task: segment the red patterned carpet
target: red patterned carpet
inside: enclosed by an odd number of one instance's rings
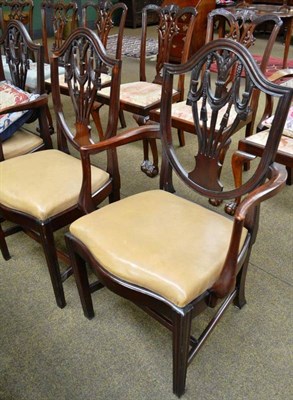
[[[283,60],[281,58],[271,57],[265,73],[266,77],[268,77],[270,76],[277,71],[284,68],[283,67],[282,64],[283,64]],[[262,57],[263,56],[257,55],[253,55],[254,58],[258,65],[260,65]],[[287,68],[293,68],[293,61],[292,59],[288,59]]]

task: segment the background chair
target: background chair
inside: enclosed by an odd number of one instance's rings
[[[119,295],[132,301],[172,331],[173,341],[173,392],[179,397],[184,393],[187,367],[199,350],[231,302],[242,308],[245,303],[245,280],[250,254],[257,235],[261,202],[278,193],[285,184],[286,174],[285,169],[273,163],[292,98],[293,90],[270,84],[259,71],[250,53],[242,45],[227,39],[219,39],[207,44],[184,64],[178,65],[164,64],[160,133],[163,150],[163,163],[161,171],[161,187],[171,191],[170,176],[173,168],[180,181],[194,191],[198,204],[162,190],[155,190],[136,194],[83,217],[73,223],[66,238],[84,313],[89,318],[93,318],[94,314],[86,266],[90,264],[100,283]],[[270,130],[269,137],[263,156],[250,176],[242,185],[226,186],[225,176],[220,180],[218,172],[222,149],[228,140],[238,140],[233,127],[248,116],[251,98],[256,89],[275,96],[278,102],[276,116]],[[188,100],[192,108],[197,135],[193,136],[183,164],[173,143],[171,121],[172,94],[175,78],[191,71],[191,82],[188,92]],[[236,197],[238,201],[233,220],[201,205],[201,197],[229,201]],[[214,315],[198,338],[193,337],[191,321],[207,307],[214,307],[219,303]],[[237,168],[237,162],[243,155],[236,150],[231,153],[233,169]],[[218,65],[214,82],[209,78],[214,62]],[[232,107],[236,109],[231,126],[227,126]],[[225,81],[236,71],[228,91]],[[126,138],[122,136],[114,138],[117,144],[122,143]],[[232,165],[226,156],[227,175]],[[208,102],[213,112],[208,113],[206,107]],[[84,157],[91,150],[84,148]],[[219,111],[226,108],[225,116]]]
[[[114,26],[114,21],[119,21],[117,39],[116,53],[115,58],[117,59],[121,59],[122,53],[122,46],[123,34],[125,25],[125,21],[127,13],[127,6],[123,3],[117,3],[113,4],[111,1],[105,0],[99,1],[101,2],[88,1],[82,5],[82,26],[93,28],[95,29],[103,44],[106,49],[109,35],[111,31]]]
[[[88,204],[94,209],[101,202],[109,196],[110,202],[119,199],[120,182],[116,159],[116,155],[114,150],[109,151],[105,148],[107,160],[105,170],[97,167],[92,167],[88,158],[81,161],[69,154],[68,140],[77,153],[82,146],[94,143],[94,136],[91,131],[89,118],[91,107],[95,99],[96,93],[100,88],[100,75],[105,67],[112,71],[111,96],[108,125],[105,135],[106,139],[116,134],[119,105],[119,89],[121,69],[121,61],[109,59],[106,55],[100,40],[94,32],[86,28],[79,28],[72,33],[60,50],[56,50],[52,59],[52,86],[57,122],[57,129],[59,150],[51,149],[0,162],[1,189],[0,194],[0,213],[7,220],[18,224],[31,236],[41,243],[44,251],[57,304],[61,308],[66,305],[62,283],[71,273],[70,267],[61,273],[58,261],[58,255],[64,262],[68,261],[68,257],[63,252],[56,249],[54,237],[54,233],[83,214],[81,205]],[[67,113],[63,113],[63,105],[61,101],[58,70],[60,58],[64,59],[66,80],[71,101],[71,106]],[[75,112],[75,124],[72,128],[66,124],[66,114],[70,116]],[[84,198],[82,194],[85,189],[89,189],[88,184],[91,179],[92,184],[89,197]],[[101,142],[98,153],[104,148]]]
[[[19,20],[21,22],[26,26],[28,31],[31,38],[33,38],[33,14],[34,4],[32,0],[2,0],[0,3],[0,21],[2,33],[7,25],[7,24],[11,19],[15,20]]]
[[[191,6],[195,7],[198,13],[196,20],[196,24],[192,38],[190,47],[189,56],[193,54],[201,48],[205,43],[207,24],[207,17],[210,12],[216,8],[216,0],[184,0],[186,1],[178,0],[164,0],[162,3],[163,6],[173,4],[177,4],[183,7]],[[185,17],[179,24],[180,32],[174,39],[174,40],[170,54],[170,62],[179,63],[181,62],[181,56],[182,50],[184,46],[186,22]]]
[[[57,50],[62,45],[66,38],[78,25],[78,8],[76,2],[70,2],[66,3],[62,0],[55,1],[49,0],[43,0],[41,6],[42,30],[42,40],[45,50],[45,62],[49,64],[50,54],[51,52]],[[53,40],[49,48],[48,38],[52,35],[53,34]],[[53,32],[51,30],[53,27]]]
[[[45,63],[44,67],[45,73],[45,87],[47,92],[51,93],[51,81],[50,58],[51,53],[56,50],[62,45],[66,38],[78,25],[78,8],[76,2],[72,2],[66,3],[62,0],[55,1],[49,0],[42,0],[41,7],[42,33],[42,41],[45,51]],[[51,132],[54,132],[53,121],[50,114],[48,114],[49,125]],[[58,73],[62,75],[64,74],[63,64],[63,60],[59,59],[60,65]],[[49,44],[49,38],[50,40],[50,47]]]
[[[82,26],[93,28],[95,29],[106,50],[107,47],[108,38],[114,25],[115,20],[119,22],[117,37],[115,58],[121,60],[122,58],[122,47],[123,35],[127,13],[127,6],[123,3],[117,3],[113,4],[111,1],[105,0],[98,2],[88,1],[82,5]],[[103,137],[103,131],[98,112],[94,111],[99,109],[100,105],[96,103],[93,107],[92,115],[98,130],[101,139]],[[103,76],[103,86],[108,87],[111,80],[107,75],[106,70]],[[126,125],[122,109],[120,112],[120,120],[122,128],[126,127]]]
[[[197,13],[196,9],[192,7],[181,8],[177,6],[172,5],[161,7],[154,5],[147,5],[142,12],[142,22],[139,75],[139,81],[136,81],[122,84],[120,88],[120,106],[122,110],[133,113],[138,125],[143,125],[148,122],[150,111],[159,107],[161,99],[162,68],[164,63],[169,61],[172,41],[180,31],[178,24],[185,17],[188,22],[185,32],[185,40],[181,58],[183,62],[188,58],[190,45]],[[148,13],[153,13],[157,15],[158,21],[157,29],[158,35],[158,52],[156,57],[155,70],[155,77],[151,80],[146,75],[146,48]],[[155,176],[158,172],[158,158],[156,145],[155,141],[150,141],[154,159],[152,164],[148,158],[148,142],[144,142],[144,159],[141,169],[150,176]],[[178,85],[172,96],[174,102],[182,99],[184,83],[184,77],[179,77]],[[97,101],[102,104],[109,104],[109,90],[105,87],[98,95]]]
[[[267,15],[257,16],[253,11],[247,10],[241,10],[235,14],[230,13],[228,10],[222,8],[211,11],[208,16],[206,43],[213,41],[218,33],[220,37],[225,37],[243,44],[248,48],[252,47],[256,39],[254,35],[255,30],[261,25],[266,22],[273,22],[273,27],[264,50],[262,61],[260,65],[260,70],[264,73],[266,69],[271,53],[275,41],[282,23],[281,19],[275,15]],[[173,104],[172,109],[172,127],[191,133],[195,133],[193,121],[192,110],[185,98],[185,100]],[[237,130],[246,127],[246,136],[250,136],[253,132],[259,97],[259,91],[256,90],[251,99],[251,110],[250,117],[243,121],[237,126]],[[159,121],[160,115],[160,111],[155,111],[151,114],[151,118],[156,121]],[[179,138],[179,142],[181,146],[185,144],[183,133]],[[235,71],[231,71],[232,75],[227,82],[227,85],[233,78]],[[214,31],[218,22],[219,32]]]

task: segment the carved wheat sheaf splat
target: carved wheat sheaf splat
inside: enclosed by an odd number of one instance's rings
[[[9,5],[10,7],[10,9],[8,15],[9,19],[14,19],[18,20],[22,22],[26,19],[26,17],[24,13],[24,9],[29,6],[31,5],[31,3],[26,1],[23,1],[17,0],[15,1],[11,1]]]
[[[59,48],[63,42],[64,34],[65,27],[68,21],[67,11],[66,10],[63,4],[61,4],[56,7],[54,15],[52,19],[52,23],[54,34],[55,39],[55,43],[53,45],[53,51]]]
[[[110,11],[113,7],[113,4],[109,1],[106,0],[96,4],[94,6],[97,12],[96,11],[96,16],[95,25],[98,34],[101,39],[103,44],[106,45],[107,40],[109,33],[109,32],[114,25]]]
[[[77,136],[84,136],[82,130],[80,133],[78,128],[90,126],[89,125],[90,112],[96,96],[97,90],[100,90],[102,86],[101,81],[101,73],[105,71],[105,67],[99,58],[93,46],[83,38],[77,38],[69,50],[64,54],[65,68],[65,81],[67,82],[70,96],[75,110],[76,118],[76,122]],[[87,135],[88,135],[90,128],[88,127]]]
[[[21,89],[25,89],[25,84],[26,80],[27,72],[30,66],[30,62],[27,45],[25,43],[22,36],[19,31],[19,30],[14,27],[10,28],[7,36],[5,45],[6,61],[9,66],[11,76],[14,84]]]
[[[175,5],[171,5],[165,7],[161,9],[160,18],[160,22],[158,28],[159,39],[158,42],[158,54],[156,70],[157,72],[157,77],[161,75],[162,68],[164,63],[168,60],[168,56],[170,53],[170,48],[173,38],[178,34],[180,30],[178,26],[178,19],[180,11],[179,7]]]
[[[195,157],[196,161],[195,169],[188,174],[192,179],[200,184],[202,178],[208,175],[210,188],[213,190],[219,190],[222,186],[219,180],[219,171],[222,165],[223,156],[228,148],[231,137],[235,131],[240,121],[245,121],[251,111],[249,105],[254,86],[248,77],[243,77],[243,66],[240,60],[235,56],[231,57],[231,53],[224,50],[220,53],[216,52],[210,53],[205,61],[199,65],[192,71],[190,89],[187,98],[187,102],[192,108],[193,115],[198,141],[198,152]],[[215,64],[217,73],[211,72],[211,69],[215,70]],[[204,73],[201,70],[206,63]],[[231,73],[233,76],[231,80]]]

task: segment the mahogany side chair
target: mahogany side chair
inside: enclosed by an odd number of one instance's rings
[[[270,83],[259,70],[251,54],[243,45],[228,39],[217,39],[205,45],[185,63],[180,65],[164,64],[163,73],[160,130],[163,159],[160,177],[162,190],[147,191],[133,195],[76,220],[70,227],[66,239],[84,314],[89,319],[94,318],[94,312],[86,265],[90,266],[97,276],[101,285],[136,304],[172,331],[173,349],[173,392],[179,397],[184,394],[187,368],[231,302],[241,309],[245,304],[245,282],[251,250],[256,240],[259,223],[260,205],[263,201],[277,194],[285,185],[287,171],[281,165],[275,164],[274,160],[293,94],[293,90]],[[255,169],[242,185],[234,182],[232,172],[237,172],[245,154],[231,150],[232,167],[227,153],[225,160],[227,169],[220,177],[218,172],[222,150],[228,140],[239,142],[234,127],[249,116],[251,98],[255,90],[273,95],[277,102],[277,110],[262,157]],[[186,158],[182,162],[182,151],[173,142],[171,121],[172,94],[177,77],[191,71],[191,83],[187,97],[193,111],[193,121],[197,135],[191,136],[192,142],[184,148]],[[198,338],[194,337],[191,320],[208,307],[216,307],[214,315]],[[176,172],[179,181],[191,190],[189,200],[171,193],[170,177],[172,170]],[[222,215],[211,207],[207,209],[205,199],[211,197],[226,202]],[[239,199],[232,218],[224,213],[235,198]],[[233,71],[234,77],[227,90],[226,81]],[[227,124],[234,107],[233,121],[228,129]],[[84,157],[91,151],[83,147]],[[211,114],[207,110],[207,103],[211,109]],[[214,80],[210,79],[212,74],[216,75]],[[120,135],[114,139],[122,141]],[[215,62],[218,68],[213,72]]]
[[[29,34],[32,39],[33,37],[33,16],[34,4],[33,0],[0,0],[0,22],[2,33],[7,25],[7,24],[11,19],[18,20],[24,24],[27,28]]]
[[[45,51],[45,62],[44,66],[45,72],[45,86],[47,93],[51,93],[51,81],[50,58],[51,53],[56,50],[62,45],[66,38],[78,25],[78,7],[76,2],[67,2],[63,0],[59,0],[55,1],[51,0],[42,0],[41,5],[42,40]],[[62,77],[64,75],[63,60],[59,59],[60,64],[58,72]],[[51,133],[55,132],[54,131],[53,121],[50,114],[48,114],[49,124]]]
[[[116,46],[115,58],[121,60],[122,58],[122,50],[123,36],[128,8],[125,3],[118,2],[113,4],[110,0],[102,0],[98,2],[90,1],[85,2],[82,6],[82,26],[89,27],[95,29],[103,44],[106,49],[109,35],[110,35],[115,24],[114,20],[119,21]],[[96,102],[93,107],[92,114],[99,133],[101,138],[103,137],[103,130],[99,116],[99,112],[97,111],[101,106]],[[102,78],[103,86],[107,87],[112,79],[105,73]],[[126,126],[123,110],[119,113],[121,125],[124,129]]]
[[[193,7],[189,7],[181,8],[177,5],[168,5],[160,7],[156,5],[148,5],[143,8],[142,13],[141,45],[140,52],[139,80],[127,83],[123,83],[120,88],[120,106],[122,110],[132,113],[138,125],[145,125],[149,120],[150,111],[159,107],[161,102],[161,94],[162,70],[164,63],[169,61],[170,52],[176,36],[180,34],[180,40],[183,40],[181,32],[185,32],[185,40],[181,58],[182,62],[186,61],[188,57],[193,32],[196,20],[197,10]],[[147,61],[146,52],[146,44],[148,33],[148,14],[157,15],[158,22],[157,27],[157,37],[158,47],[154,69],[155,76],[151,78],[146,73],[146,65]],[[144,140],[144,159],[141,168],[147,175],[154,176],[158,174],[158,154],[155,140],[151,140],[150,142],[154,160],[151,162],[148,156],[149,142]],[[173,91],[172,98],[174,102],[181,100],[183,95],[184,83],[184,76],[178,78],[179,79],[177,88]],[[99,94],[97,100],[100,103],[109,105],[109,89],[105,88]],[[182,21],[187,20],[184,30],[182,27]]]
[[[41,7],[42,31],[42,40],[45,50],[45,63],[50,63],[50,53],[56,50],[62,45],[66,38],[78,25],[78,7],[76,2],[66,2],[63,0],[51,1],[53,0],[42,0]],[[51,26],[53,29],[53,40],[49,48],[49,35]]]
[[[257,39],[254,36],[255,29],[264,23],[269,22],[273,24],[272,30],[263,51],[263,57],[259,67],[263,74],[266,70],[273,46],[283,21],[276,15],[265,15],[257,16],[253,10],[240,9],[236,14],[232,14],[229,10],[222,8],[211,11],[208,16],[206,44],[216,38],[215,26],[219,28],[218,32],[219,36],[223,35],[224,37],[241,43],[248,48],[252,47]],[[172,105],[172,126],[176,129],[191,133],[195,133],[193,122],[192,110],[185,99]],[[246,136],[251,135],[253,131],[258,107],[259,91],[255,91],[254,95],[251,99],[251,110],[250,117],[240,123],[236,130],[246,127]],[[160,115],[160,110],[151,113],[151,118],[155,121],[159,121]],[[182,147],[185,143],[183,133],[179,138],[179,142]],[[227,83],[233,79],[234,71],[231,71],[231,76]]]
[[[117,40],[115,59],[121,59],[122,53],[122,43],[126,17],[128,9],[125,3],[113,3],[108,0],[102,0],[98,2],[93,1],[89,1],[85,2],[82,6],[82,26],[93,28],[95,29],[103,44],[107,50],[107,46],[108,38],[112,30],[115,25],[115,20],[119,21],[118,27]],[[90,22],[92,24],[90,27]]]
[[[6,220],[18,224],[31,236],[42,244],[57,304],[62,309],[66,304],[62,282],[71,275],[71,266],[61,273],[58,257],[69,264],[67,255],[56,249],[53,233],[83,215],[82,194],[85,188],[91,190],[86,199],[94,210],[108,196],[110,201],[119,200],[120,182],[115,149],[108,150],[103,147],[103,142],[99,143],[99,152],[105,151],[107,159],[106,169],[92,166],[88,157],[79,159],[69,154],[68,141],[78,153],[84,145],[92,146],[98,140],[91,128],[89,119],[91,107],[100,88],[100,75],[105,68],[112,72],[111,91],[111,104],[109,110],[109,118],[105,138],[116,135],[119,106],[119,91],[121,68],[121,61],[107,57],[101,41],[94,32],[86,28],[77,28],[68,38],[59,49],[53,53],[51,66],[52,70],[52,89],[57,122],[58,150],[50,149],[6,160],[0,163],[1,188],[0,193],[0,213]],[[60,59],[64,60],[65,77],[71,101],[71,112],[64,113],[60,93],[58,67]],[[68,125],[72,119],[72,114],[76,114],[74,126]],[[87,187],[91,179],[91,188]]]

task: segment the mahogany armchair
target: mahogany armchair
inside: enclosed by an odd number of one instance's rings
[[[179,397],[184,393],[187,368],[231,302],[241,309],[245,303],[245,282],[251,251],[257,236],[261,202],[277,194],[285,184],[286,170],[274,162],[281,134],[293,95],[293,90],[270,83],[259,70],[248,50],[240,44],[228,39],[219,39],[208,43],[185,63],[180,65],[165,64],[163,74],[160,129],[163,152],[161,174],[161,190],[143,192],[126,198],[83,217],[71,224],[66,239],[84,314],[89,319],[94,318],[94,313],[86,265],[90,266],[98,278],[100,285],[133,302],[171,330],[173,343],[173,392]],[[251,98],[255,90],[273,95],[277,102],[277,110],[262,157],[254,170],[243,184],[229,179],[230,157],[236,177],[241,167],[241,161],[250,156],[236,150],[228,153],[225,159],[225,174],[219,177],[222,150],[228,141],[238,141],[239,131],[235,137],[235,127],[249,116]],[[189,145],[184,148],[186,158],[182,159],[182,150],[173,145],[171,121],[172,94],[177,77],[191,71],[191,83],[187,97],[193,112],[193,122],[197,135],[191,136]],[[218,306],[211,320],[198,338],[193,337],[192,319],[209,307]],[[210,197],[227,202],[224,208],[231,213],[231,202],[235,205],[233,219],[200,204]],[[174,190],[171,180],[172,169],[176,172],[177,178],[191,190],[190,201],[169,192]],[[226,81],[235,70],[234,78],[227,89]],[[84,158],[90,151],[90,147],[83,146]],[[123,134],[115,139],[117,144],[123,140]],[[212,72],[215,62],[217,66],[216,73]],[[211,112],[207,112],[207,104],[211,107]],[[227,126],[230,117],[234,120]],[[215,74],[215,79],[210,79]]]
[[[161,97],[162,69],[165,62],[168,62],[173,42],[178,34],[182,41],[182,31],[185,31],[185,38],[184,45],[181,57],[182,62],[186,61],[188,56],[197,13],[196,9],[192,7],[181,8],[176,5],[169,5],[160,7],[155,5],[146,5],[142,11],[142,20],[141,41],[140,56],[139,81],[135,81],[127,83],[123,83],[120,88],[120,106],[122,110],[132,113],[138,125],[145,125],[149,120],[150,110],[160,107]],[[154,65],[155,73],[154,78],[147,77],[146,70],[146,48],[148,17],[149,13],[157,15],[158,49]],[[151,140],[150,142],[154,160],[153,163],[148,159],[148,141],[144,141],[144,159],[141,168],[148,176],[155,176],[158,172],[158,155],[155,141]],[[178,101],[182,99],[184,83],[184,77],[179,77],[178,85],[172,94],[172,98],[174,102]],[[98,95],[97,101],[102,104],[109,104],[109,91],[106,87]],[[187,21],[185,28],[182,30],[182,19]],[[181,24],[181,29],[178,28]]]
[[[70,223],[83,214],[82,205],[89,203],[93,210],[108,197],[112,201],[119,199],[120,182],[115,149],[108,150],[99,142],[99,152],[105,151],[107,158],[106,170],[91,165],[88,157],[79,159],[69,154],[69,149],[73,148],[78,152],[86,145],[90,146],[98,140],[91,128],[89,119],[91,107],[100,88],[100,75],[105,68],[112,72],[111,91],[111,101],[108,124],[105,137],[108,138],[116,134],[119,105],[119,89],[121,69],[121,61],[107,57],[100,40],[94,32],[86,28],[77,28],[57,51],[52,55],[52,87],[57,123],[58,149],[49,149],[0,162],[1,189],[0,194],[0,215],[6,219],[19,225],[31,236],[42,244],[57,304],[61,308],[66,305],[62,282],[71,274],[71,267],[61,272],[57,257],[68,263],[68,257],[55,247],[54,232]],[[58,71],[60,58],[64,59],[65,77],[71,102],[72,112],[64,113],[60,92]],[[74,127],[68,125],[67,114],[72,121],[72,113],[76,114]],[[83,193],[85,188],[90,191],[84,201]]]

